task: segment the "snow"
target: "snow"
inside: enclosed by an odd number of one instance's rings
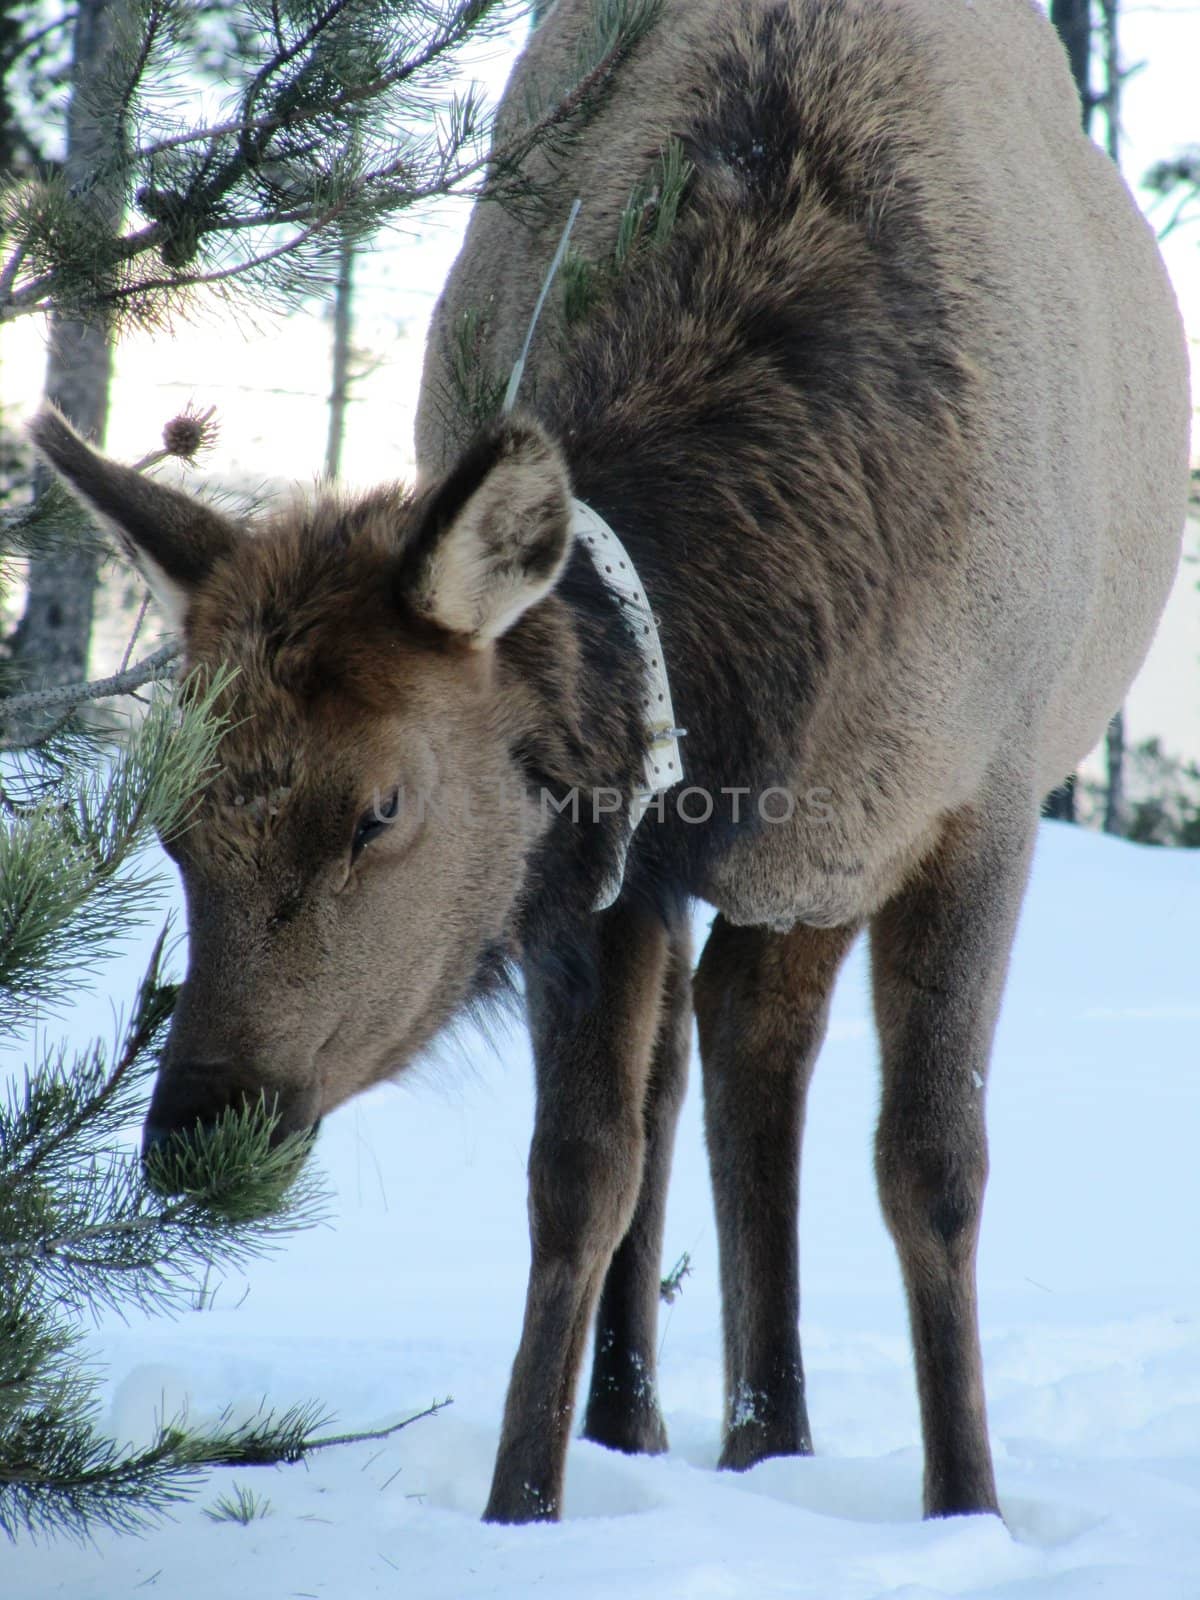
[[[873,1193],[870,1140],[878,1085],[861,948],[844,973],[811,1101],[803,1178],[803,1330],[816,1458],[768,1461],[744,1476],[716,1473],[721,1385],[715,1242],[701,1134],[698,1073],[682,1118],[664,1265],[688,1250],[694,1269],[661,1323],[661,1391],[673,1447],[666,1458],[634,1460],[574,1441],[562,1525],[504,1529],[481,1524],[509,1364],[519,1329],[526,1263],[524,1166],[530,1119],[530,1068],[520,1028],[491,1043],[465,1033],[439,1058],[328,1119],[318,1149],[336,1196],[333,1224],[289,1241],[278,1256],[217,1287],[215,1306],[177,1319],[105,1323],[94,1342],[107,1367],[106,1424],[118,1438],[143,1438],[157,1413],[321,1399],[346,1429],[384,1425],[451,1393],[454,1405],[385,1442],[324,1452],[305,1466],[218,1474],[168,1523],[144,1537],[20,1546],[5,1553],[5,1596],[100,1600],[145,1593],[187,1600],[229,1595],[522,1600],[538,1594],[584,1600],[811,1596],[815,1600],[915,1600],[968,1595],[1000,1600],[1183,1600],[1200,1596],[1200,1274],[1197,1270],[1200,986],[1200,854],[1153,851],[1046,824],[1016,951],[989,1084],[992,1172],[980,1258],[981,1304],[992,1435],[1004,1517],[922,1522],[918,1418],[899,1276]],[[141,954],[131,951],[70,1026],[108,1030],[111,1002],[129,994]],[[233,1482],[267,1496],[271,1513],[244,1527],[202,1515]]]

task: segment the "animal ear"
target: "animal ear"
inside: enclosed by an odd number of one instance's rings
[[[571,492],[565,462],[558,447],[538,425],[525,419],[505,421],[480,437],[446,479],[428,495],[406,558],[402,582],[409,602],[419,614],[480,649],[503,634],[532,606],[552,589],[564,567],[570,541]]]
[[[45,407],[28,426],[34,444],[66,485],[112,534],[146,579],[175,628],[181,628],[190,596],[218,559],[232,551],[240,535],[237,526],[200,501],[103,456],[82,439],[55,408]]]

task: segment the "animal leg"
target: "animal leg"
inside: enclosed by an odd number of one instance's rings
[[[706,1128],[718,1226],[726,1372],[725,1439],[719,1465],[742,1471],[768,1456],[812,1453],[799,1339],[798,1168],[807,1087],[824,1032],[836,973],[856,930],[798,927],[786,934],[732,925],[718,917],[706,945],[694,985],[703,1072]]]
[[[673,930],[659,1023],[643,1111],[645,1154],[637,1207],[605,1277],[597,1314],[592,1376],[583,1432],[592,1441],[630,1453],[661,1453],[667,1449],[667,1437],[656,1395],[657,1318],[660,1295],[663,1226],[676,1123],[684,1096],[691,1043],[691,979],[692,951],[689,927],[685,923]]]
[[[504,1522],[556,1519],[560,1512],[564,1469],[578,1373],[599,1290],[613,1255],[633,1217],[641,1185],[645,1138],[643,1112],[667,959],[667,932],[660,921],[619,903],[599,919],[596,936],[600,988],[596,1003],[584,1010],[530,970],[527,991],[537,1077],[537,1107],[529,1163],[531,1264],[523,1330],[511,1377],[486,1520]]]
[[[883,1090],[875,1162],[884,1214],[897,1247],[909,1302],[925,1449],[924,1505],[927,1517],[998,1510],[987,1430],[976,1295],[975,1256],[987,1168],[984,1085],[994,1026],[1037,822],[1034,806],[1021,799],[997,809],[996,819],[979,810],[956,814],[919,877],[876,915],[871,929],[874,1000],[882,1047]]]

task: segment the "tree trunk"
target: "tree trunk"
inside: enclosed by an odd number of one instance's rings
[[[25,610],[13,641],[13,653],[21,677],[53,685],[86,678],[98,560],[91,551],[60,550],[38,555],[30,561]],[[71,98],[68,110],[65,176],[73,191],[88,196],[98,232],[112,233],[120,225],[124,197],[119,175],[123,131],[94,111],[89,82],[99,77],[110,43],[113,0],[80,0],[74,32]],[[112,366],[110,334],[106,318],[100,313],[85,321],[51,315],[45,393],[85,436],[101,444],[105,431]],[[46,477],[39,472],[34,492],[44,492]]]
[[[1071,71],[1081,98],[1083,124],[1085,131],[1090,131],[1093,103],[1090,84],[1090,66],[1092,35],[1090,0],[1051,0],[1050,19],[1059,34],[1067,53]]]
[[[10,73],[21,55],[21,42],[24,30],[22,20],[23,4],[19,7],[11,0],[0,2],[0,177],[7,179],[15,176],[23,153],[18,112],[13,102]]]
[[[329,420],[325,461],[325,475],[330,481],[339,477],[351,378],[353,315],[353,278],[354,248],[344,243],[339,253],[339,267],[333,302],[333,337],[331,389],[329,399]]]
[[[1105,87],[1101,100],[1106,116],[1106,151],[1115,163],[1120,164],[1120,104],[1123,73],[1120,66],[1118,24],[1119,0],[1100,0],[1102,45],[1105,67]]]
[[[1107,785],[1103,824],[1104,832],[1122,835],[1125,831],[1124,776],[1125,735],[1124,712],[1122,707],[1111,719],[1106,734]]]

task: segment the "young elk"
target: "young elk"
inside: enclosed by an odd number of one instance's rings
[[[727,1379],[724,1467],[811,1449],[798,1335],[797,1162],[806,1093],[839,964],[859,928],[869,927],[883,1078],[877,1178],[908,1294],[924,1431],[928,1514],[994,1511],[973,1268],[987,1163],[983,1102],[990,1043],[1042,797],[1095,742],[1142,659],[1176,567],[1185,491],[1188,406],[1180,322],[1152,238],[1113,166],[1084,139],[1065,61],[1047,22],[1021,0],[669,0],[571,150],[531,169],[552,203],[519,217],[481,205],[434,322],[417,435],[425,488],[317,501],[247,528],[97,455],[51,413],[35,425],[40,449],[137,559],[176,620],[190,666],[235,666],[236,719],[189,830],[170,843],[188,896],[189,965],[148,1118],[150,1143],[266,1090],[286,1133],[401,1068],[514,959],[520,962],[537,1064],[537,1114],[529,1167],[533,1266],[487,1517],[509,1521],[558,1516],[576,1381],[590,1327],[598,1328],[584,1433],[622,1451],[661,1451],[667,1442],[655,1395],[655,1322],[665,1187],[696,1006],[719,1237]],[[547,312],[525,373],[524,410],[472,433],[450,381],[465,325],[477,330],[480,370],[507,374],[573,195],[583,196],[577,255],[608,263],[629,193],[676,142],[690,167],[674,229],[612,272],[581,322]],[[560,0],[533,36],[506,99],[501,129],[574,62],[586,0]],[[631,833],[630,797],[669,782],[668,683],[687,771]],[[687,909],[698,898],[719,912],[693,981]]]

